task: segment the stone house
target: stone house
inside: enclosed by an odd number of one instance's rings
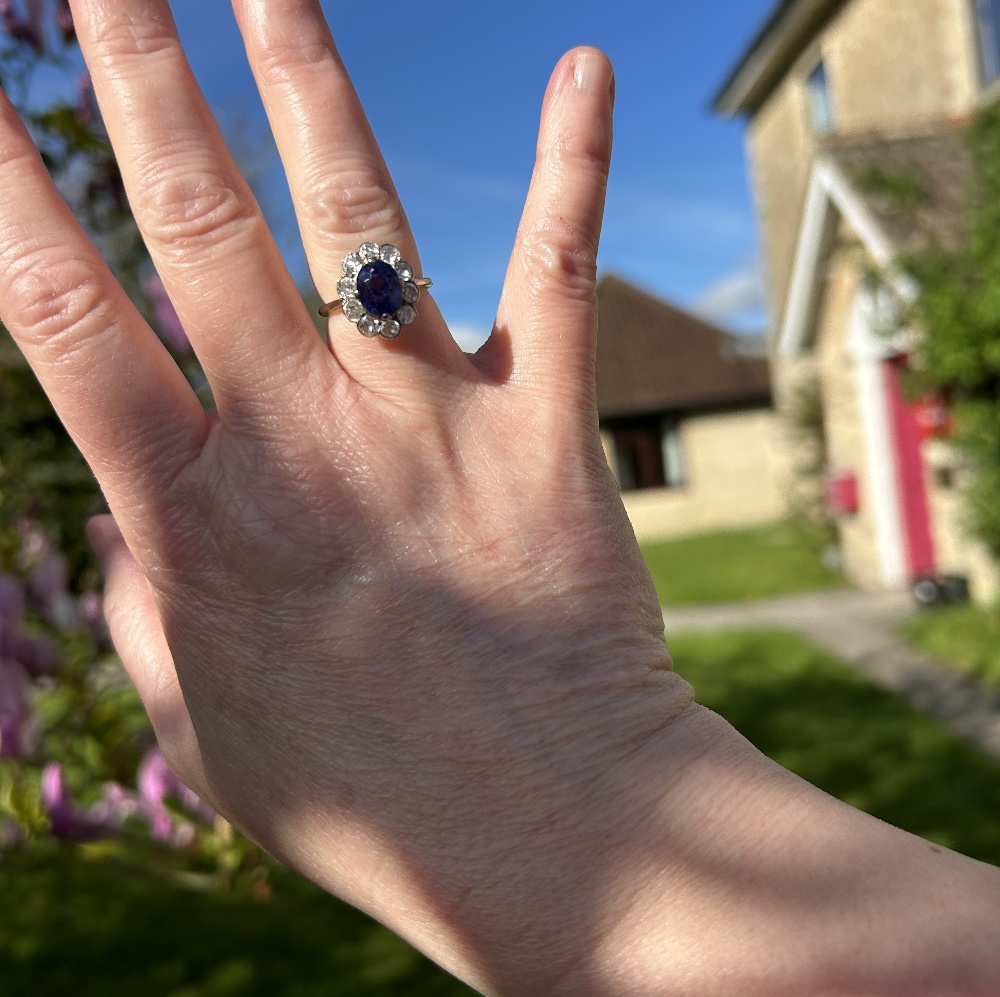
[[[663,539],[707,530],[735,528],[780,520],[786,513],[785,483],[789,473],[787,433],[780,416],[774,411],[767,358],[748,350],[747,342],[644,292],[611,274],[598,285],[597,399],[602,440],[635,532],[640,540]]]
[[[961,132],[979,106],[1000,96],[1000,0],[782,0],[752,41],[715,98],[717,113],[748,118],[747,149],[762,247],[772,328],[770,350],[777,405],[787,407],[797,385],[814,378],[820,389],[846,572],[862,588],[900,587],[930,576],[956,574],[969,578],[975,597],[989,599],[998,584],[995,566],[961,529],[960,492],[965,469],[941,437],[948,422],[932,399],[913,403],[902,392],[901,379],[917,330],[900,329],[902,309],[920,291],[893,265],[901,256],[935,243],[950,248],[962,241],[971,166]]]

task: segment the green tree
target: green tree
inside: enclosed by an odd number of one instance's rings
[[[106,506],[96,481],[10,336],[0,327],[0,841],[46,830],[70,837],[92,835],[121,823],[120,816],[142,805],[152,832],[165,840],[176,830],[162,797],[186,795],[163,769],[162,759],[150,751],[153,738],[143,709],[111,650],[101,611],[96,564],[83,538],[86,519]],[[69,4],[0,1],[0,84],[20,112],[52,177],[127,292],[193,375],[198,369],[177,318],[155,275],[126,198],[123,184],[87,75],[79,75]],[[32,98],[32,82],[43,65],[63,74],[66,95],[39,108]],[[138,803],[122,785],[133,783],[141,758],[147,778]],[[89,809],[104,793],[103,810]]]
[[[965,454],[974,470],[965,492],[967,527],[1000,560],[1000,104],[983,110],[968,129],[967,140],[973,161],[974,183],[969,195],[969,219],[966,239],[958,252],[947,252],[938,247],[905,262],[921,288],[911,314],[921,331],[912,366],[912,388],[917,391],[941,391],[949,401],[955,418],[954,445]]]

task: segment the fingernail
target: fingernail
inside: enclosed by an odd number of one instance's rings
[[[607,59],[598,53],[591,51],[584,51],[577,55],[574,65],[574,82],[577,87],[596,94],[602,92],[613,96],[614,88],[614,77]]]

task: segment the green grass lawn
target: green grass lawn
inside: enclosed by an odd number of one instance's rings
[[[0,854],[0,995],[100,997],[110,994],[142,994],[151,997],[390,997],[456,997],[473,993],[431,965],[386,930],[292,874],[275,868],[270,899],[256,901],[247,882],[228,892],[201,891],[176,882],[168,872],[184,866],[183,857],[141,842],[116,855],[114,846],[75,847],[52,845]],[[1000,863],[1000,766],[801,639],[779,631],[677,636],[671,642],[678,671],[694,683],[700,701],[721,713],[768,755],[830,793],[896,825],[986,861]]]
[[[700,702],[722,714],[764,753],[825,791],[892,824],[985,861],[1000,865],[1000,766],[932,720],[911,710],[903,701],[876,688],[842,664],[800,638],[780,631],[677,636],[670,640],[677,671],[693,683]]]
[[[908,621],[901,628],[902,635],[924,652],[945,662],[995,688],[1000,688],[1000,619],[974,604],[928,610]]]
[[[641,546],[663,605],[746,601],[802,591],[844,585],[842,575],[825,567],[820,559],[824,541],[819,534],[789,522],[748,530],[709,533]]]
[[[185,864],[158,848],[137,844],[121,856],[108,855],[108,849],[52,845],[0,856],[0,994],[28,997],[143,995],[147,997],[343,997],[462,997],[475,993],[431,964],[387,930],[293,874],[276,867],[272,874],[273,893],[265,903],[254,899],[249,886],[229,892],[195,890],[171,880],[164,866]]]

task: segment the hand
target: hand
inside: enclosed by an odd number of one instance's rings
[[[331,319],[329,348],[322,342],[185,63],[165,0],[80,0],[72,5],[77,29],[139,226],[214,391],[218,412],[206,414],[171,359],[122,293],[59,197],[9,105],[0,109],[0,312],[102,484],[114,517],[90,528],[107,568],[107,606],[114,639],[174,771],[231,820],[289,864],[387,921],[463,975],[481,983],[492,973],[474,939],[483,932],[522,954],[521,979],[556,978],[597,935],[592,910],[568,911],[557,881],[577,877],[596,844],[640,816],[626,788],[602,777],[690,707],[690,690],[671,673],[657,600],[616,493],[599,441],[593,385],[596,256],[611,142],[613,71],[600,52],[580,48],[559,62],[545,98],[537,164],[493,334],[475,358],[460,352],[430,297],[420,300],[418,322],[394,342],[363,339],[342,316]],[[365,240],[395,244],[422,274],[406,217],[318,7],[309,0],[242,1],[234,6],[290,183],[313,278],[325,301],[335,296],[344,255]],[[616,818],[587,831],[575,817],[587,804]],[[534,910],[517,900],[531,889]]]
[[[375,915],[487,994],[658,995],[996,994],[1000,986],[997,871],[931,847],[831,800],[767,761],[715,716],[693,705],[690,688],[671,672],[658,604],[600,449],[593,391],[596,252],[611,140],[612,69],[597,51],[578,49],[559,62],[544,101],[537,164],[493,332],[476,357],[462,355],[428,297],[415,324],[394,342],[365,340],[340,316],[331,321],[329,349],[319,337],[187,68],[165,0],[72,0],[73,15],[140,228],[214,391],[218,412],[206,415],[174,363],[119,288],[57,193],[10,105],[0,102],[0,313],[101,481],[114,517],[94,522],[90,535],[106,566],[108,611],[116,643],[176,774],[256,840],[302,873]],[[315,0],[235,0],[236,14],[286,168],[315,282],[325,299],[334,297],[344,255],[365,240],[396,244],[422,274],[411,232]]]

